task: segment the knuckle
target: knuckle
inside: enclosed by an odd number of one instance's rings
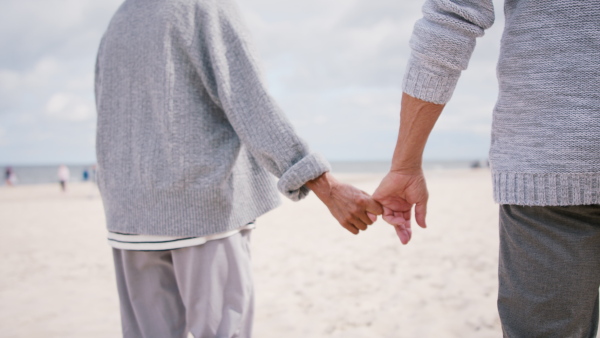
[[[368,206],[371,200],[371,199],[365,196],[364,196],[360,198],[360,200],[359,205],[364,208]]]

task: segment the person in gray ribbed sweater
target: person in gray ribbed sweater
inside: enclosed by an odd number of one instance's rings
[[[381,206],[363,192],[337,181],[328,173],[330,166],[324,158],[308,149],[266,90],[244,28],[232,0],[126,0],[114,15],[100,44],[96,65],[95,88],[98,116],[97,131],[98,184],[104,204],[107,226],[115,260],[124,337],[186,337],[189,330],[196,337],[249,337],[251,333],[253,295],[248,246],[248,235],[254,219],[279,205],[278,191],[296,202],[313,190],[346,229],[355,234],[367,228],[382,211]],[[275,186],[273,175],[280,179]]]
[[[505,337],[595,337],[598,324],[598,290],[600,283],[600,124],[600,2],[575,0],[505,0],[506,21],[497,71],[500,91],[493,117],[490,157],[495,199],[500,205],[500,251],[498,308]],[[373,196],[384,206],[384,219],[395,225],[404,242],[410,239],[410,216],[414,205],[416,222],[424,227],[428,195],[421,167],[423,150],[428,136],[444,106],[451,96],[462,70],[466,69],[477,38],[495,21],[492,0],[426,0],[423,9],[423,18],[416,23],[411,41],[412,54],[404,77],[400,130],[391,170]]]

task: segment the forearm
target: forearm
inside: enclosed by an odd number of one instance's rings
[[[427,102],[413,97],[403,92],[400,116],[400,128],[397,142],[393,157],[391,170],[407,172],[421,170],[423,154],[427,140],[434,126],[445,105]]]

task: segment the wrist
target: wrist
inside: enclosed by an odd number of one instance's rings
[[[406,175],[419,175],[423,173],[423,171],[421,163],[417,164],[402,164],[392,165],[390,172],[391,173]]]
[[[404,154],[396,149],[392,162],[390,171],[405,172],[409,172],[422,171],[422,154]]]
[[[320,176],[310,181],[306,182],[305,186],[315,193],[322,201],[325,197],[330,195],[332,188],[336,183],[335,179],[329,172],[325,172]]]

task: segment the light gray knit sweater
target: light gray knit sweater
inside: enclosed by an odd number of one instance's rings
[[[105,208],[108,230],[114,232],[154,235],[183,236],[202,236],[239,228],[278,205],[279,197],[270,172],[279,178],[278,189],[291,200],[299,200],[308,193],[305,183],[329,170],[329,165],[322,157],[309,151],[306,144],[298,137],[272,98],[267,94],[244,28],[232,0],[126,0],[114,15],[99,47],[96,72],[97,136],[98,181]]]
[[[505,0],[506,23],[498,66],[499,96],[494,112],[490,158],[493,176],[495,200],[502,204],[533,205],[567,205],[600,204],[600,1],[578,0]],[[424,17],[416,23],[411,41],[412,55],[405,75],[404,90],[407,94],[429,102],[446,103],[451,96],[461,71],[466,69],[476,40],[494,22],[494,8],[491,0],[427,0],[423,8]]]

